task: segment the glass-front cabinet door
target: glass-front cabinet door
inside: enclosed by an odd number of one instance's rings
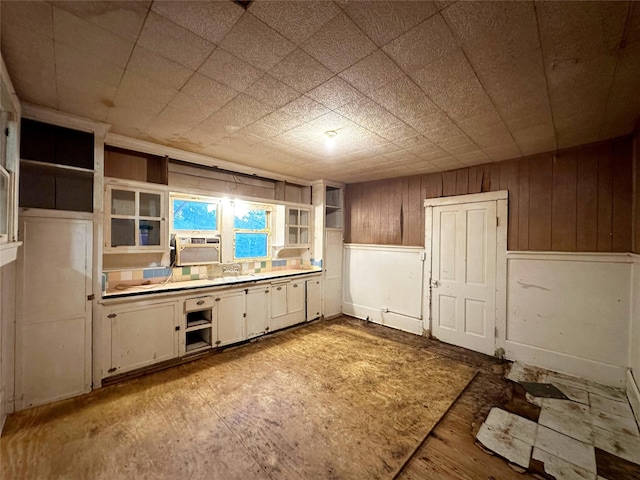
[[[164,208],[166,192],[147,189],[116,185],[107,185],[105,192],[105,204],[109,206],[109,211],[105,218],[105,253],[140,251],[164,251],[166,241]]]
[[[288,246],[306,246],[310,244],[310,209],[287,207],[286,244]]]

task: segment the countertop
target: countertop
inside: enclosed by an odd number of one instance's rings
[[[245,284],[251,284],[281,278],[286,278],[323,272],[321,268],[313,268],[311,269],[293,269],[251,274],[237,275],[232,274],[213,279],[206,279],[164,283],[113,288],[108,289],[103,295],[103,301],[120,298],[165,293],[179,292],[209,288],[231,286]]]

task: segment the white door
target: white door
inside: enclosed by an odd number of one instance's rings
[[[91,390],[91,319],[92,303],[88,298],[92,290],[92,221],[81,219],[30,217],[21,217],[19,232],[23,244],[19,252],[17,269],[16,388],[16,408],[20,409],[78,395]]]
[[[432,332],[435,337],[443,341],[493,356],[495,349],[496,301],[496,265],[497,229],[496,200],[476,203],[457,204],[433,207],[432,218],[432,263],[431,278]]]
[[[309,321],[319,318],[321,314],[322,301],[321,296],[321,283],[319,279],[306,280],[306,320]]]
[[[324,265],[325,272],[323,285],[324,293],[323,299],[324,303],[324,314],[327,318],[341,314],[342,267],[343,239],[341,230],[326,230],[326,235]]]

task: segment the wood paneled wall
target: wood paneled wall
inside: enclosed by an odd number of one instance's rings
[[[539,155],[445,172],[347,185],[345,191],[345,242],[350,243],[423,246],[424,242],[424,218],[423,199],[502,190],[509,190],[508,250],[560,251],[627,252],[632,250],[632,184],[633,138],[625,137],[610,141]]]
[[[633,223],[633,235],[634,239],[632,252],[640,254],[640,127],[636,132],[633,149],[633,167],[634,189],[634,195],[633,214],[634,218]]]

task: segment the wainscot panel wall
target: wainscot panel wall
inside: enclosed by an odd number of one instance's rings
[[[628,252],[632,250],[633,137],[623,137],[609,141],[507,161],[470,167],[452,171],[346,185],[345,193],[345,243],[418,246],[424,246],[424,220],[423,199],[502,190],[509,190],[509,216],[508,249],[521,251],[612,252]]]

